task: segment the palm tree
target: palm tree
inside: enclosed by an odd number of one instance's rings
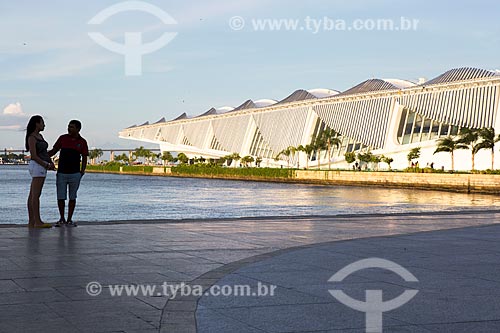
[[[90,164],[94,164],[95,160],[97,157],[96,149],[95,149],[88,151],[88,157],[90,161]]]
[[[182,152],[177,155],[177,159],[181,164],[185,164],[188,163],[189,159],[186,154]]]
[[[237,161],[241,159],[241,157],[238,152],[237,154],[236,152],[225,156],[224,157],[223,159],[225,160],[227,166],[230,167],[232,165],[233,161]],[[236,167],[236,162],[235,165]]]
[[[235,166],[235,168],[237,163],[240,159],[241,161],[241,155],[240,157],[239,153],[235,152],[236,153],[231,154],[231,159],[235,161],[236,161]]]
[[[309,162],[311,159],[312,154],[314,151],[314,145],[309,144],[304,146],[304,151],[306,154],[306,169],[309,169]]]
[[[225,162],[227,167],[230,167],[231,163],[232,165],[232,160],[233,154],[229,154],[225,156],[221,159],[224,161],[223,163]]]
[[[319,137],[326,143],[326,147],[328,152],[328,169],[331,169],[331,155],[332,149],[331,151],[332,146],[334,146],[338,149],[341,143],[341,141],[338,136],[339,134],[334,130],[328,127],[322,131],[320,132]]]
[[[290,155],[292,154],[291,147],[291,146],[288,147],[282,150],[276,155],[275,160],[279,160],[280,156],[282,155],[287,156],[287,167],[290,168]]]
[[[407,156],[407,161],[408,159],[409,164],[412,163],[413,159],[418,159],[420,156],[420,152],[421,148],[420,147],[416,147],[416,148],[411,149]],[[417,163],[418,165],[418,160]]]
[[[314,151],[316,151],[316,157],[318,164],[318,169],[320,169],[320,154],[322,150],[326,150],[327,148],[327,143],[323,136],[321,135],[321,131],[320,134],[315,138],[313,138],[313,140],[311,144],[314,148]]]
[[[377,172],[379,168],[379,164],[382,160],[382,156],[378,155],[373,155],[371,158],[370,162],[374,163],[374,168]]]
[[[254,162],[254,158],[252,156],[248,155],[241,158],[241,161],[245,167],[248,167],[248,163],[250,163]]]
[[[124,153],[122,153],[122,154],[115,157],[114,160],[119,162],[123,162],[124,163],[129,162],[129,157]]]
[[[147,160],[150,156],[151,151],[149,149],[145,149],[143,146],[139,146],[141,147],[135,149],[133,153],[135,157],[135,159],[139,159],[137,158],[142,157],[147,161]]]
[[[471,153],[472,171],[474,171],[475,167],[475,157],[476,153],[481,149],[478,149],[479,141],[478,143],[480,133],[480,129],[462,128],[460,132],[460,136],[459,140],[462,144],[466,145],[466,149],[470,149]]]
[[[390,171],[391,169],[391,165],[390,165],[394,160],[393,158],[384,156],[383,154],[381,157],[381,161],[387,164],[389,168]]]
[[[95,164],[95,159],[97,159],[103,155],[103,151],[101,149],[97,149],[97,148],[90,151],[89,152],[89,159],[91,160],[91,164]]]
[[[491,128],[482,128],[479,133],[481,140],[476,146],[477,151],[481,150],[482,149],[491,149],[491,170],[494,170],[494,151],[495,143],[499,141],[500,141],[500,133],[499,135],[495,137],[495,132],[494,128],[490,127]]]
[[[290,156],[291,154],[292,162],[293,160],[295,165],[295,154],[299,152],[298,151],[297,147],[291,146],[290,146],[287,148],[290,152]]]
[[[356,153],[352,152],[346,152],[344,155],[345,161],[349,164],[354,163],[356,160]],[[354,165],[353,168],[354,170]]]
[[[314,151],[315,149],[313,145],[309,144],[304,146],[302,151],[306,154],[306,169],[308,169],[308,163],[311,157],[311,155]]]
[[[169,162],[173,161],[174,158],[173,157],[171,153],[167,151],[164,151],[161,157],[161,158],[163,162],[164,165],[166,163],[164,162]]]
[[[156,161],[160,156],[160,154],[157,154],[151,151],[149,151],[149,155],[146,157],[149,164],[151,161],[154,165],[156,162]]]
[[[441,152],[447,152],[451,153],[452,172],[453,170],[454,172],[454,151],[460,149],[465,149],[469,148],[465,144],[461,143],[459,139],[456,139],[451,136],[447,136],[447,137],[442,138],[437,141],[437,147],[433,154],[435,154]]]
[[[374,155],[369,151],[365,152],[367,153],[358,153],[357,156],[358,160],[360,160],[360,162],[365,162],[365,171],[368,166],[368,163],[372,162],[373,160]]]
[[[217,166],[223,166],[223,165],[226,161],[226,157],[221,157],[217,159],[216,158],[215,162]]]
[[[300,169],[300,156],[300,152],[305,152],[305,149],[303,145],[300,145],[296,147],[296,151],[299,152],[298,154],[297,163],[297,168]]]

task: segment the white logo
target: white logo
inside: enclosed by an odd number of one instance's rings
[[[100,283],[98,282],[92,281],[94,282],[89,282],[86,287],[86,289],[87,293],[91,296],[96,296],[100,295],[102,291],[102,287]]]
[[[119,44],[107,38],[99,32],[88,32],[90,38],[103,47],[111,51],[125,56],[125,75],[142,75],[142,55],[154,52],[167,44],[174,39],[177,34],[176,32],[166,32],[159,38],[151,43],[142,44],[142,32],[125,32],[124,40],[126,44]],[[108,7],[101,11],[90,20],[87,24],[97,25],[102,23],[110,17],[118,13],[128,11],[140,11],[149,13],[157,17],[165,24],[177,24],[177,22],[167,13],[158,7],[148,3],[140,1],[126,1]]]
[[[241,30],[244,28],[245,24],[245,20],[240,16],[232,16],[229,21],[229,25],[232,30],[237,30],[235,31]]]
[[[382,318],[383,312],[391,311],[402,306],[412,299],[418,292],[418,290],[406,290],[399,296],[389,301],[383,302],[382,290],[366,290],[366,301],[364,302],[352,298],[340,290],[328,290],[338,301],[355,310],[366,313],[366,332],[375,333],[382,332]],[[394,272],[408,282],[418,282],[417,278],[405,268],[391,261],[378,258],[370,258],[357,261],[341,269],[328,280],[330,282],[341,282],[349,275],[360,270],[368,268],[382,268]]]

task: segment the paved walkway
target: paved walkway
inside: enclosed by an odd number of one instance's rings
[[[487,226],[499,220],[499,212],[478,213],[299,218],[247,219],[168,223],[87,224],[74,228],[54,228],[50,230],[30,230],[24,227],[0,228],[0,332],[196,332],[247,332],[364,331],[364,313],[352,310],[335,300],[327,291],[333,287],[327,280],[342,267],[362,258],[378,257],[391,260],[405,267],[418,278],[419,283],[407,283],[393,273],[378,269],[357,272],[336,287],[363,301],[365,288],[384,289],[384,301],[397,296],[407,287],[420,290],[415,298],[400,308],[383,315],[384,331],[469,331],[500,331],[498,300],[500,278],[498,262],[500,226]],[[112,296],[108,285],[126,285],[149,284],[161,288],[164,282],[202,287],[204,292],[213,284],[255,284],[259,282],[276,285],[275,297],[213,297],[193,295],[171,299],[156,292],[148,296]],[[94,280],[104,287],[98,296],[90,296],[85,287]],[[420,232],[453,228],[464,228],[446,231]]]

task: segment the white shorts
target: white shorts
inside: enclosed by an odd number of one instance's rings
[[[47,169],[39,164],[33,160],[30,160],[28,170],[29,168],[29,172],[32,178],[39,177],[46,177],[47,173]]]

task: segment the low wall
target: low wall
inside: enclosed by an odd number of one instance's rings
[[[452,191],[500,194],[500,175],[472,174],[427,173],[384,172],[364,172],[342,171],[313,171],[297,170],[295,173],[295,179],[299,181],[304,181],[325,184],[371,186],[375,185],[389,187],[396,187],[445,190]]]
[[[223,174],[213,174],[209,175],[199,174],[186,174],[172,173],[171,167],[153,167],[151,172],[131,171],[125,171],[121,168],[115,171],[97,170],[87,170],[90,172],[96,172],[158,176],[166,176],[192,178],[204,178],[253,181],[284,182],[305,183],[331,185],[372,186],[388,187],[411,188],[429,190],[441,190],[471,193],[477,193],[500,194],[500,175],[490,174],[466,174],[432,173],[390,172],[373,172],[310,170],[292,170],[289,177],[240,176]]]

